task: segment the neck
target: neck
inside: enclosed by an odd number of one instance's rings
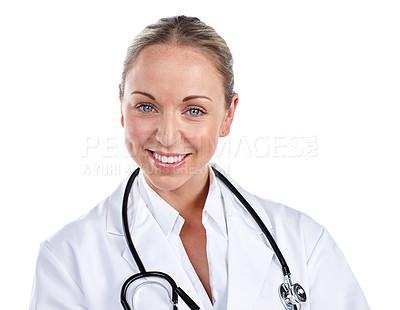
[[[190,179],[177,189],[165,191],[166,190],[161,190],[150,185],[157,194],[161,196],[164,200],[180,213],[181,216],[185,218],[189,216],[195,212],[202,212],[208,194],[210,181],[209,180],[209,169],[206,165],[204,170],[200,171],[198,175]]]

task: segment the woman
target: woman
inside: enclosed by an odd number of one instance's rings
[[[202,309],[299,309],[300,305],[290,306],[279,296],[291,284],[285,276],[286,287],[279,288],[284,279],[279,258],[260,228],[235,195],[220,179],[218,169],[214,172],[209,162],[216,149],[218,138],[228,136],[238,102],[238,96],[233,90],[232,56],[225,42],[214,30],[197,19],[180,16],[163,19],[143,30],[135,39],[128,50],[120,86],[121,122],[124,129],[127,149],[141,170],[124,197],[127,179],[105,200],[85,216],[68,225],[41,245],[31,302],[31,309],[120,309],[120,291],[126,279],[144,269],[168,274],[186,294],[179,293],[178,304],[180,309],[189,309],[187,295]],[[246,192],[231,180],[257,213],[274,238],[291,269],[294,281],[299,283],[297,301],[305,299],[301,309],[369,309],[361,290],[338,247],[325,229],[305,215],[280,204],[258,198]],[[126,304],[133,309],[162,309],[165,280],[158,277],[147,276],[131,284],[126,290]],[[123,200],[127,209],[125,224],[135,247],[132,254],[125,240],[121,212]],[[140,262],[134,260],[135,250],[140,257]],[[166,309],[172,308],[167,300]]]

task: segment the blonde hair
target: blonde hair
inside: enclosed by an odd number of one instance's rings
[[[227,108],[229,108],[234,94],[233,88],[234,86],[233,61],[231,52],[224,39],[218,35],[214,29],[195,17],[178,16],[159,19],[157,23],[148,26],[140,33],[135,37],[128,49],[125,61],[124,60],[123,70],[120,88],[120,99],[124,94],[124,90],[126,75],[132,67],[140,52],[145,48],[151,45],[160,44],[175,44],[183,46],[187,46],[201,49],[212,59],[216,68],[223,78],[223,86],[225,90],[225,99]]]

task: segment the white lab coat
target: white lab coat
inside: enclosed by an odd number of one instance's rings
[[[73,310],[88,309],[103,310],[122,309],[120,302],[120,289],[127,277],[139,272],[124,239],[121,216],[122,199],[127,179],[111,195],[85,216],[68,225],[41,245],[38,258],[31,300],[30,310]],[[293,281],[301,284],[307,293],[308,299],[302,306],[302,310],[365,310],[370,309],[360,288],[339,248],[326,230],[307,216],[283,205],[259,198],[245,191],[231,180],[257,212],[275,239],[291,270]],[[225,205],[228,235],[228,280],[227,297],[229,310],[259,310],[263,309],[280,310],[284,309],[278,294],[278,289],[283,280],[281,266],[270,245],[245,209],[224,184],[218,180]],[[145,206],[134,186],[130,196],[129,210],[129,219],[134,243],[147,270],[163,271],[170,275],[203,310],[201,302],[192,284],[150,212]],[[178,309],[188,309],[180,299]]]

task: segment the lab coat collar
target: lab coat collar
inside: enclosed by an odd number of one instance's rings
[[[175,225],[180,225],[178,223],[184,219],[179,216],[179,212],[177,211],[158,195],[149,185],[146,180],[141,169],[137,178],[137,186],[141,195],[150,211],[165,234],[168,237],[174,228]],[[212,169],[210,167],[210,185],[203,212],[208,214],[212,219],[222,234],[227,238],[227,234],[226,221],[222,202],[221,191],[219,185],[216,181],[216,177]]]
[[[204,218],[204,214],[209,215],[220,231],[226,240],[228,238],[227,231],[227,227],[224,206],[222,198],[222,195],[219,183],[217,182],[216,177],[213,171],[210,166],[210,183],[209,190],[204,207],[203,214],[203,224],[206,219]]]
[[[177,211],[158,195],[149,185],[146,180],[142,171],[142,169],[139,173],[137,183],[138,183],[139,191],[145,203],[152,214],[156,220],[158,224],[166,236],[168,237],[172,231],[179,217],[179,212]]]
[[[124,179],[124,180],[110,196],[107,200],[108,207],[107,222],[107,231],[112,234],[119,235],[124,235],[122,227],[122,220],[121,216],[122,208],[122,202],[125,189],[129,176]],[[233,185],[237,188],[248,201],[259,215],[270,232],[273,228],[268,216],[256,198],[243,189],[224,171],[216,164],[210,164],[210,166],[215,168],[231,181]],[[226,227],[224,227],[223,220],[220,220],[222,215],[212,214],[222,231],[226,231]],[[136,186],[132,186],[136,189],[137,193],[130,192],[129,201],[133,201],[138,198],[139,192]],[[219,180],[214,184],[218,187],[217,191],[222,193],[222,189],[227,187]],[[256,227],[254,229],[260,233],[262,230]],[[212,171],[211,178],[217,179]],[[235,198],[234,198],[239,205],[241,203]],[[243,213],[247,214],[247,211],[243,209]]]

